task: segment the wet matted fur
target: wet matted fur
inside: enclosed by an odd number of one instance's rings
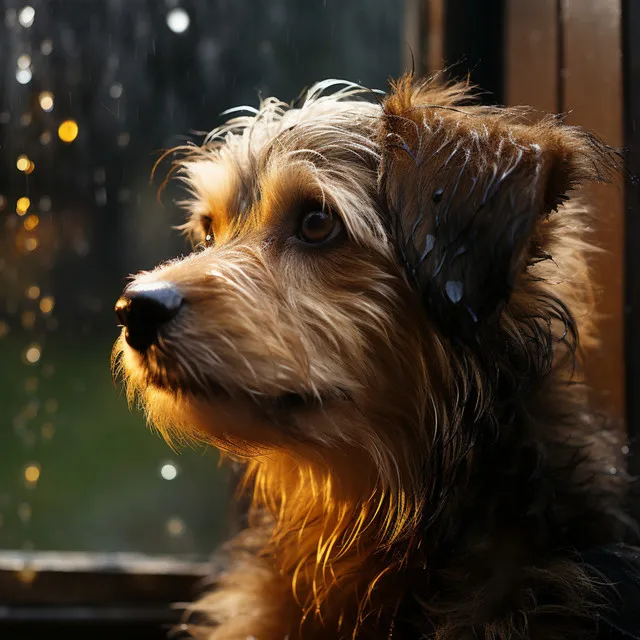
[[[150,420],[168,439],[196,437],[247,463],[243,487],[253,495],[249,527],[226,546],[227,562],[211,591],[187,609],[185,624],[192,636],[209,640],[355,639],[579,639],[595,636],[604,600],[601,583],[579,553],[618,542],[632,526],[623,509],[627,483],[620,431],[591,409],[588,391],[581,381],[581,355],[597,344],[588,257],[589,210],[568,196],[582,181],[605,180],[616,165],[616,154],[595,137],[554,117],[528,121],[527,111],[475,105],[466,85],[399,79],[385,98],[351,84],[319,83],[294,108],[272,99],[212,132],[201,147],[181,148],[176,168],[189,188],[187,231],[199,250],[134,277],[137,290],[169,282],[185,299],[178,315],[161,329],[153,345],[141,352],[129,347],[124,330],[113,354],[131,397],[139,400]],[[319,211],[328,234],[319,240],[300,231]]]

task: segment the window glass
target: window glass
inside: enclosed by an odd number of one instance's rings
[[[159,203],[156,196],[162,177],[150,182],[151,170],[162,150],[193,139],[222,122],[221,111],[240,104],[256,104],[259,94],[293,100],[305,85],[332,76],[381,88],[389,76],[398,73],[403,52],[401,2],[376,1],[296,0],[31,0],[29,5],[8,0],[0,4],[0,164],[0,549],[129,551],[204,556],[225,533],[230,485],[213,449],[174,452],[147,428],[139,411],[129,412],[120,387],[110,377],[110,349],[118,333],[112,306],[126,282],[126,275],[190,250],[174,227],[183,219],[174,201],[184,195],[172,184]]]

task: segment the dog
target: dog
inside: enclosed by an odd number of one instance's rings
[[[293,106],[270,98],[211,132],[202,145],[178,148],[174,167],[186,186],[188,220],[183,228],[196,250],[134,277],[115,307],[123,331],[114,348],[114,368],[123,375],[129,399],[138,403],[169,442],[191,439],[212,444],[244,467],[242,487],[252,495],[247,527],[223,548],[225,561],[212,590],[186,609],[183,628],[195,638],[211,640],[355,639],[360,640],[573,639],[639,637],[630,600],[639,603],[638,553],[628,543],[636,527],[624,508],[630,480],[625,470],[625,438],[612,421],[595,411],[581,372],[585,355],[597,345],[593,286],[589,265],[589,208],[570,196],[583,182],[608,180],[620,163],[617,153],[593,135],[554,116],[533,118],[527,109],[481,106],[468,84],[445,81],[439,76],[419,81],[409,74],[392,83],[386,96],[349,83],[320,82]]]

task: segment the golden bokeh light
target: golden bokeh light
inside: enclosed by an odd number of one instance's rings
[[[39,94],[39,102],[40,106],[45,112],[49,112],[53,109],[54,105],[54,97],[52,93],[48,91],[44,91]]]
[[[35,580],[37,576],[37,571],[32,568],[27,567],[22,569],[17,572],[17,577],[20,582],[24,584],[28,585],[32,584]]]
[[[36,314],[32,311],[23,311],[21,318],[22,326],[26,329],[31,329],[34,327],[36,319]]]
[[[180,518],[176,517],[171,517],[167,522],[167,531],[171,537],[178,537],[183,535],[186,529],[186,525]]]
[[[38,480],[40,476],[40,469],[38,465],[34,464],[29,464],[24,471],[24,475],[25,479],[28,484],[35,484]]]
[[[39,305],[40,309],[43,314],[50,314],[53,310],[55,305],[55,301],[53,296],[44,296],[41,300]]]
[[[29,251],[33,251],[37,248],[38,244],[38,242],[36,238],[30,237],[25,240],[25,248]]]
[[[31,231],[37,227],[39,223],[39,217],[34,214],[30,214],[24,221],[24,227],[26,231]]]
[[[58,136],[63,142],[70,143],[74,141],[78,135],[79,129],[77,123],[73,120],[66,120],[59,125],[58,132]]]
[[[40,296],[40,289],[37,285],[33,285],[29,287],[28,287],[26,291],[26,296],[31,299],[34,300],[38,299]]]
[[[26,523],[30,521],[32,513],[31,504],[24,502],[19,505],[18,510],[18,516],[22,522]]]
[[[17,158],[16,165],[17,169],[22,172],[26,172],[29,167],[31,162],[27,155],[21,155]]]
[[[9,325],[5,322],[1,320],[0,321],[0,338],[4,337],[5,336],[9,333]]]
[[[55,428],[53,424],[49,422],[42,424],[41,430],[41,434],[43,439],[48,440],[52,439],[55,433]]]
[[[25,352],[25,357],[26,361],[30,364],[36,364],[40,360],[41,354],[41,348],[39,344],[34,343],[27,348]]]
[[[28,210],[31,204],[29,197],[23,196],[18,199],[16,205],[16,212],[21,216],[25,214]]]

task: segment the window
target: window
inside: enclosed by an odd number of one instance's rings
[[[17,605],[0,615],[5,624],[44,619],[164,621],[153,606],[190,597],[189,585],[206,570],[202,564],[228,531],[230,482],[214,450],[188,450],[175,454],[145,426],[140,412],[129,412],[120,387],[113,383],[109,367],[110,350],[118,332],[112,308],[129,275],[189,249],[172,227],[183,220],[174,200],[181,196],[177,184],[170,187],[159,204],[155,198],[161,180],[148,181],[159,152],[222,123],[221,111],[242,104],[255,104],[259,93],[293,100],[304,86],[325,77],[342,77],[379,88],[401,69],[403,13],[393,3],[274,0],[112,2],[53,0],[6,1],[1,5],[0,56],[4,69],[0,82],[0,525],[0,604]],[[159,564],[155,556],[172,558]]]

